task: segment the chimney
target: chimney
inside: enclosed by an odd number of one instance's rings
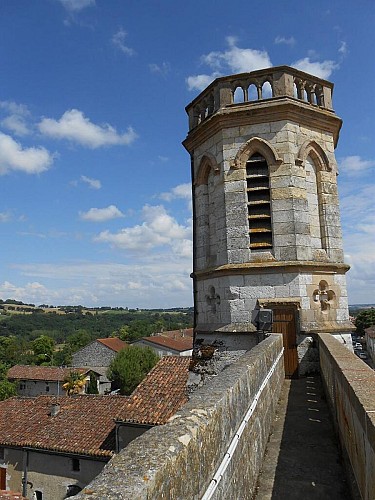
[[[51,406],[50,413],[51,417],[54,417],[59,413],[60,409],[60,405],[57,403],[52,403]]]

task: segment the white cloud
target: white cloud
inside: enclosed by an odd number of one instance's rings
[[[316,62],[311,61],[310,57],[306,57],[297,61],[291,64],[293,67],[300,70],[313,75],[319,78],[326,79],[331,75],[334,70],[339,68],[339,66],[336,62],[331,60],[327,60],[320,62],[316,61]]]
[[[124,217],[124,215],[115,205],[111,205],[105,208],[92,208],[85,212],[80,212],[79,214],[81,219],[83,220],[95,222],[101,222],[110,220],[116,218]]]
[[[189,90],[202,90],[216,78],[224,73],[236,73],[249,72],[265,68],[271,67],[272,64],[267,52],[249,48],[239,48],[236,44],[238,40],[234,37],[226,37],[228,48],[226,51],[213,51],[201,57],[201,62],[214,70],[211,74],[201,74],[193,76],[189,76],[186,80],[187,84]]]
[[[127,32],[122,29],[118,29],[120,30],[112,36],[112,41],[113,45],[125,54],[129,56],[131,56],[135,55],[135,50],[125,45],[124,41],[127,36]]]
[[[8,212],[0,212],[0,223],[8,222],[11,218],[11,214]]]
[[[296,42],[295,38],[292,36],[291,36],[288,38],[280,36],[277,36],[274,41],[275,44],[283,44],[287,45],[294,46]]]
[[[186,80],[187,86],[189,91],[196,90],[201,91],[205,89],[208,85],[218,77],[222,75],[221,74],[217,72],[215,72],[210,75],[204,74],[197,75],[193,76],[189,76]]]
[[[17,135],[22,136],[26,135],[30,133],[26,120],[30,116],[30,112],[26,106],[22,104],[18,104],[12,101],[0,101],[0,108],[8,113],[6,117],[2,119],[1,124],[3,127],[11,131]]]
[[[192,195],[191,188],[191,184],[189,183],[185,183],[176,186],[173,188],[168,192],[161,193],[159,197],[164,200],[166,201],[170,201],[174,199],[179,198],[190,200]]]
[[[93,149],[105,146],[122,145],[129,145],[138,137],[132,127],[129,127],[125,133],[119,134],[114,127],[108,124],[98,125],[93,123],[80,111],[76,109],[72,109],[65,112],[59,120],[55,120],[50,118],[45,118],[38,124],[40,132],[50,137],[58,139],[65,139]]]
[[[149,68],[151,73],[154,73],[159,74],[165,77],[170,71],[171,69],[170,63],[168,62],[162,62],[161,64],[157,64],[153,63],[149,64]]]
[[[142,211],[144,222],[140,225],[123,229],[116,233],[111,233],[107,230],[100,233],[94,240],[98,242],[109,243],[111,246],[127,250],[136,250],[142,252],[147,251],[153,248],[167,245],[173,248],[177,240],[187,240],[191,239],[191,227],[180,225],[173,217],[168,214],[163,206],[152,206],[146,205]],[[179,248],[175,246],[174,249],[178,252]]]
[[[31,174],[36,174],[47,170],[53,162],[53,155],[48,150],[41,146],[37,147],[24,148],[10,136],[0,132],[0,175],[6,174],[12,171],[19,171]]]
[[[140,264],[128,264],[111,262],[107,263],[81,261],[73,263],[40,263],[18,264],[13,266],[14,272],[19,271],[22,276],[29,277],[30,281],[22,285],[23,277],[19,278],[20,285],[7,282],[0,284],[0,297],[5,299],[11,297],[28,303],[32,302],[38,304],[45,302],[56,304],[81,304],[89,306],[108,304],[115,306],[142,307],[154,308],[163,307],[190,306],[192,302],[192,282],[189,275],[191,271],[191,252],[187,258],[174,255],[158,255],[152,260],[146,255]],[[54,282],[54,288],[49,288],[44,284],[44,280]]]
[[[95,0],[59,0],[63,7],[70,12],[77,12],[87,7],[94,6],[95,4]]]
[[[375,160],[363,160],[360,156],[354,155],[352,156],[348,156],[340,159],[339,163],[339,167],[340,171],[349,175],[354,175],[365,171],[375,166]]]
[[[339,47],[338,51],[342,56],[346,56],[348,52],[347,43],[345,41],[341,41],[340,43],[340,47]]]
[[[90,188],[95,189],[101,189],[102,186],[100,180],[95,179],[87,177],[83,175],[80,177],[81,181],[89,185]]]

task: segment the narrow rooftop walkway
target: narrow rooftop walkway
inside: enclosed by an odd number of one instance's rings
[[[272,434],[266,450],[264,460],[258,482],[255,500],[350,500],[351,498],[336,439],[321,381],[319,375],[295,380],[285,380],[278,406]]]

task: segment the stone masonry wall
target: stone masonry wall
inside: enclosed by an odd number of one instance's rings
[[[201,389],[191,395],[191,399],[166,425],[152,428],[134,441],[111,460],[100,475],[75,498],[80,499],[158,499],[198,499],[202,498],[226,453],[231,442],[267,374],[282,350],[282,336],[271,335]],[[271,377],[260,396],[256,407],[247,424],[229,465],[212,498],[219,499],[237,498],[246,499],[252,498],[254,490],[284,377],[284,365],[282,355]]]
[[[116,355],[117,353],[111,349],[100,343],[96,341],[89,344],[81,349],[72,356],[72,367],[83,367],[87,366],[96,367],[104,367],[109,365]]]
[[[343,448],[348,456],[362,500],[373,500],[375,496],[375,393],[375,372],[329,334],[319,334],[319,345],[321,373],[332,412],[335,425]]]

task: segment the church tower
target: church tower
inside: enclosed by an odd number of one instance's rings
[[[193,191],[193,272],[196,339],[207,344],[221,345],[229,349],[249,349],[259,341],[260,335],[251,321],[257,311],[264,309],[273,310],[273,331],[284,334],[286,374],[291,376],[306,373],[314,367],[314,333],[332,333],[351,348],[351,342],[345,274],[350,267],[344,263],[337,186],[337,166],[334,153],[342,122],[332,108],[332,83],[286,66],[281,66],[257,71],[218,78],[187,106],[189,132],[183,144],[191,156]]]

